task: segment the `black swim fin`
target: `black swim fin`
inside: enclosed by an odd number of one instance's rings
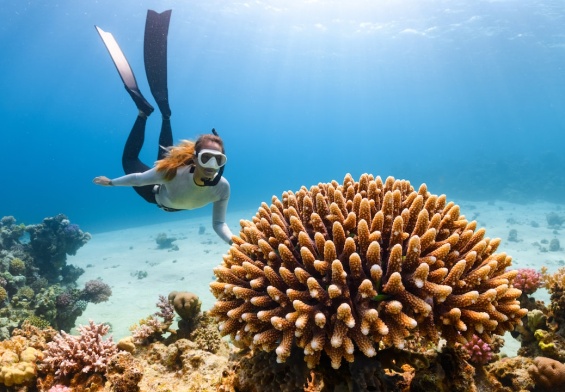
[[[171,10],[158,13],[152,10],[148,10],[145,29],[144,46],[144,57],[146,73],[148,81],[152,94],[155,99],[164,118],[171,117],[171,112],[168,99],[167,74],[167,39],[171,14]]]
[[[127,91],[134,101],[138,109],[140,110],[148,116],[154,111],[153,106],[148,103],[139,90],[134,74],[126,58],[112,34],[104,31],[97,26],[95,26],[107,49],[115,65]]]

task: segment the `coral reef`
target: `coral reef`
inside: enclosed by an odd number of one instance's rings
[[[89,301],[99,301],[106,300],[111,291],[100,292],[107,297],[100,295],[96,297],[89,295],[89,286],[82,290],[76,289],[76,282],[84,270],[66,263],[66,257],[73,254],[90,239],[90,234],[82,231],[79,226],[70,222],[63,214],[50,218],[45,218],[41,224],[28,226],[17,223],[14,217],[5,217],[0,220],[0,301],[4,306],[0,310],[0,338],[8,339],[13,329],[20,327],[25,319],[40,327],[52,326],[58,329],[69,330],[74,327],[77,317],[81,315]],[[100,287],[105,285],[100,282]]]
[[[160,342],[151,343],[148,347],[140,349],[137,358],[143,369],[144,374],[139,386],[142,391],[198,391],[207,392],[217,391],[216,387],[228,362],[228,356],[226,351],[215,354],[199,349],[195,343],[187,339],[180,339],[168,345]]]
[[[488,365],[486,368],[490,377],[489,377],[494,386],[491,390],[495,391],[508,392],[517,391],[515,392],[535,391],[536,383],[530,374],[529,369],[533,362],[531,358],[520,356],[512,358],[503,358]]]
[[[66,255],[75,255],[79,248],[86,244],[90,240],[91,235],[82,231],[76,224],[72,224],[65,215],[60,214],[54,217],[45,218],[41,224],[32,225],[26,226],[25,231],[30,235],[30,254],[34,259],[34,263],[39,269],[41,275],[45,277],[51,282],[58,282],[60,276],[64,280],[74,281],[77,277],[74,270],[66,268]]]
[[[342,184],[333,182],[284,193],[281,200],[273,196],[272,205],[262,204],[252,222],[242,220],[240,233],[220,266],[214,269],[217,280],[209,285],[217,301],[210,313],[219,319],[221,335],[230,335],[236,345],[256,350],[275,351],[278,362],[284,362],[290,355],[294,346],[301,348],[308,366],[312,368],[319,364],[323,353],[329,357],[333,368],[340,368],[343,359],[351,363],[359,350],[367,357],[374,357],[379,350],[391,347],[403,348],[413,340],[436,343],[441,337],[451,346],[469,341],[476,335],[489,345],[498,336],[520,324],[528,309],[521,309],[518,299],[522,292],[511,285],[517,272],[507,270],[512,259],[504,253],[495,253],[501,240],[485,237],[485,229],[476,229],[476,221],[468,222],[455,204],[428,192],[424,184],[417,191],[406,181],[389,178],[384,182],[365,173],[357,182],[348,174]]]
[[[138,385],[141,381],[143,376],[143,368],[133,357],[130,353],[122,351],[113,356],[108,362],[107,366],[106,377],[111,384],[113,392],[135,392],[140,390]]]

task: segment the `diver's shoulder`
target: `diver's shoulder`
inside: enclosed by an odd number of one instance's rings
[[[220,179],[220,182],[219,180],[218,185],[222,186],[227,187],[229,188],[230,186],[229,182],[226,178],[222,176]]]

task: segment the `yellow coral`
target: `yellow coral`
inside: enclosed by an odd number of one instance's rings
[[[0,302],[2,302],[7,299],[8,295],[8,294],[5,288],[0,286]]]
[[[29,286],[22,286],[17,292],[17,296],[25,298],[29,300],[33,299],[35,294],[33,289]]]
[[[284,192],[281,200],[273,196],[271,207],[263,203],[252,221],[240,221],[241,230],[221,265],[213,269],[218,281],[211,283],[211,290],[218,300],[211,312],[219,320],[221,335],[229,335],[240,345],[267,351],[276,350],[278,362],[286,361],[293,346],[303,348],[308,366],[317,366],[322,350],[330,359],[333,367],[338,368],[343,360],[352,361],[354,351],[359,350],[369,357],[374,356],[378,349],[393,346],[403,348],[411,336],[437,343],[441,335],[449,344],[464,342],[475,334],[488,343],[494,334],[501,335],[520,323],[527,310],[521,309],[517,299],[521,292],[511,286],[516,272],[507,271],[512,259],[504,253],[494,254],[501,240],[486,238],[484,229],[476,230],[476,222],[468,222],[454,203],[446,201],[445,196],[431,195],[424,184],[416,191],[408,182],[390,177],[383,181],[365,173],[357,182],[348,174],[341,185],[335,181],[292,192]]]
[[[543,266],[541,269],[541,276],[542,286],[546,288],[551,294],[559,290],[565,290],[565,267],[559,268],[556,272],[552,274],[548,273],[547,267]]]
[[[36,376],[36,361],[40,360],[43,356],[42,352],[32,347],[27,346],[28,342],[24,337],[16,336],[9,340],[1,342],[0,347],[0,384],[7,386],[19,385],[31,380]]]
[[[15,275],[20,275],[24,273],[26,268],[25,262],[19,258],[15,258],[10,261],[10,272]]]
[[[32,315],[25,319],[29,324],[30,325],[38,328],[43,330],[48,328],[51,326],[49,322],[45,319],[41,317],[39,317],[35,315]]]

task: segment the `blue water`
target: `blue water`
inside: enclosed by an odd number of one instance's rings
[[[240,2],[225,0],[187,1],[4,1],[0,10],[0,162],[3,177],[0,216],[12,215],[25,224],[38,223],[45,217],[63,213],[85,230],[93,232],[210,214],[210,208],[168,215],[143,201],[130,189],[97,187],[90,182],[95,175],[121,176],[121,150],[137,113],[93,25],[114,33],[133,68],[142,91],[150,98],[143,65],[143,37],[146,9],[173,10],[169,34],[169,90],[175,139],[193,139],[215,127],[224,139],[229,160],[225,173],[233,188],[229,211],[252,208],[284,191],[344,177],[347,172],[356,177],[365,172],[411,180],[416,186],[425,181],[433,194],[445,193],[451,198],[503,198],[521,202],[542,199],[565,203],[565,3],[560,0],[457,1],[423,0],[260,1]],[[143,160],[150,165],[155,159],[160,119],[156,112],[149,119]]]

